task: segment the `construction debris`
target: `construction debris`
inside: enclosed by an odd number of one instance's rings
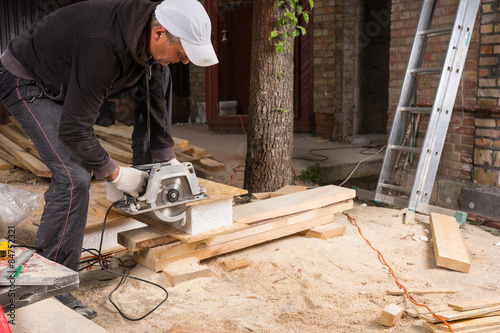
[[[51,178],[52,174],[40,157],[33,144],[15,118],[9,117],[10,123],[0,126],[0,169],[9,169],[15,166],[30,171],[38,177]],[[119,166],[128,166],[132,165],[132,135],[133,127],[117,123],[117,124],[106,127],[95,125],[94,130],[102,146],[115,161]],[[178,138],[174,138],[175,145],[174,150],[179,161],[182,162],[190,162],[208,171],[222,171],[226,169],[225,164],[218,162],[203,148],[189,145],[187,140]]]
[[[386,326],[392,326],[394,325],[396,321],[400,319],[404,311],[404,309],[398,305],[394,304],[390,304],[384,308],[380,316],[379,321],[380,324]]]

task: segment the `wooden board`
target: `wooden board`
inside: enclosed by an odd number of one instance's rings
[[[209,158],[200,158],[200,160],[199,160],[202,167],[203,168],[209,171],[214,171],[212,172],[218,171],[222,171],[226,170],[226,165]]]
[[[14,168],[14,165],[10,163],[9,162],[4,160],[5,159],[0,158],[0,170],[8,170]]]
[[[328,224],[313,228],[302,232],[303,235],[307,237],[319,238],[325,240],[345,235],[346,229],[345,225],[333,222]]]
[[[286,185],[280,189],[271,193],[271,197],[276,197],[289,194],[303,191],[307,190],[307,187],[305,186],[293,185]]]
[[[13,165],[23,169],[27,169],[18,159],[9,153],[2,147],[0,145],[0,158],[1,158]]]
[[[178,242],[150,249],[142,253],[135,254],[135,259],[141,264],[155,271],[161,271],[165,265],[171,262],[191,256],[195,256],[200,260],[210,258],[222,254],[231,252],[290,235],[325,224],[332,222],[334,218],[334,214],[352,208],[353,204],[352,200],[348,200],[325,208],[317,209],[299,213],[254,224],[249,226],[249,228],[234,232],[221,235],[198,242],[188,243]]]
[[[129,230],[118,233],[118,243],[129,249],[130,251],[134,252],[143,250],[177,241],[177,239],[165,233],[151,227],[145,227]]]
[[[209,197],[208,199],[187,203],[186,202],[186,206],[194,206],[208,203],[230,198],[248,193],[246,190],[231,186],[200,178],[198,178],[199,186],[205,189],[206,193]]]
[[[259,221],[313,209],[322,207],[341,201],[352,199],[356,196],[355,190],[344,188],[332,185],[329,185],[305,191],[295,193],[287,195],[250,203],[234,207],[233,212],[233,217],[234,221],[242,223],[253,223]]]
[[[454,321],[466,319],[471,319],[480,317],[491,316],[500,316],[500,306],[494,306],[496,307],[491,307],[466,311],[461,311],[453,309],[450,309],[443,311],[436,312],[436,314],[447,321]],[[418,317],[427,321],[431,323],[440,323],[441,321],[437,318],[431,314],[423,314]]]
[[[95,125],[93,127],[96,134],[101,137],[112,137],[117,140],[129,143],[133,142],[132,141],[132,136],[133,128],[132,126],[128,126],[121,124],[116,124],[106,127]]]
[[[431,232],[432,232],[435,257],[437,266],[468,273],[470,269],[471,263],[457,223],[454,217],[435,213],[431,213],[430,220]]]
[[[245,268],[249,266],[250,264],[250,262],[246,259],[241,259],[237,260],[224,261],[222,264],[222,265],[226,271],[232,271]]]
[[[493,297],[495,298],[481,299],[474,300],[463,302],[455,302],[447,304],[450,306],[450,307],[460,311],[467,311],[471,310],[478,309],[500,305],[500,297]]]
[[[500,316],[493,317],[488,317],[472,319],[464,320],[448,323],[452,328],[454,332],[470,333],[487,332],[499,332],[500,322]],[[433,332],[439,333],[444,332],[449,332],[449,330],[444,323],[438,324],[432,324],[424,321],[423,324],[426,328],[428,328]]]
[[[132,152],[124,150],[102,139],[99,139],[99,142],[101,145],[112,158],[123,162],[132,164],[133,163],[133,159]]]
[[[21,163],[27,167],[31,172],[40,177],[51,178],[52,174],[46,165],[40,160],[34,156],[27,152],[25,150],[2,134],[0,134],[0,145],[12,155],[22,162]]]

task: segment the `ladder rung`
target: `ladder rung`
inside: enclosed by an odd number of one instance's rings
[[[419,113],[424,114],[429,114],[432,112],[432,108],[428,107],[400,107],[400,111],[407,112],[415,114]]]
[[[442,72],[443,68],[441,67],[433,67],[431,68],[415,68],[410,70],[410,73],[413,74],[438,74]]]
[[[394,190],[404,192],[410,193],[411,191],[412,190],[401,186],[394,185],[383,183],[379,183],[379,186],[385,188]]]
[[[420,32],[420,35],[431,37],[442,35],[451,34],[451,33],[453,30],[453,26],[448,27],[438,28],[434,29],[424,30]]]
[[[417,147],[404,146],[394,145],[389,145],[389,149],[392,149],[396,150],[409,152],[416,153],[421,153],[422,149]]]

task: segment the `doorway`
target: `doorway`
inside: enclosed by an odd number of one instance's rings
[[[360,108],[359,112],[361,116],[360,126],[357,134],[383,134],[387,133],[388,111],[389,65],[390,29],[391,0],[364,0],[363,15],[364,19],[362,29],[360,35],[360,75],[361,79],[360,86]]]
[[[220,63],[206,69],[207,85],[207,119],[210,130],[241,131],[247,122],[249,102],[251,49],[252,45],[252,14],[253,4],[252,0],[206,0],[206,8],[212,22],[212,40]],[[308,25],[302,24],[307,30],[307,34],[296,41],[295,48],[295,64],[294,103],[295,113],[294,130],[309,132],[314,130],[314,117],[312,101],[312,21]],[[308,0],[302,0],[306,11],[308,7]]]

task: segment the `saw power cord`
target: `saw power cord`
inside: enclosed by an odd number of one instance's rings
[[[365,161],[376,156],[382,152],[386,147],[386,145],[385,145],[377,151],[378,152],[373,155],[370,155],[367,157],[358,162],[357,164],[351,172],[344,181],[340,184],[337,186],[341,186],[349,180],[359,166]]]
[[[445,324],[452,333],[454,332],[450,325],[442,318],[435,313],[426,305],[415,302],[410,296],[408,291],[406,287],[399,282],[395,275],[394,271],[390,265],[386,261],[382,253],[374,247],[368,239],[363,236],[361,229],[357,223],[357,221],[347,213],[344,212],[343,214],[346,215],[350,222],[354,224],[357,228],[360,235],[374,251],[378,253],[385,266],[390,270],[391,274],[397,285],[404,289],[406,295],[409,300],[414,304],[421,307],[424,307],[435,317]]]
[[[108,215],[112,208],[123,201],[123,198],[112,203],[110,207],[107,210],[104,218],[100,242],[98,250],[90,249],[96,252],[98,262],[102,269],[110,273],[121,277],[120,281],[116,287],[111,292],[108,296],[109,300],[123,318],[132,321],[138,321],[144,319],[152,313],[162,305],[168,298],[168,294],[167,290],[160,285],[150,281],[141,278],[135,277],[125,274],[125,265],[123,265],[123,261],[121,259],[117,258],[122,264],[123,268],[123,273],[115,272],[107,268],[107,262],[104,256],[102,256],[102,252],[103,238],[105,230],[106,223]],[[119,287],[123,284],[127,278],[133,279],[142,282],[153,285],[157,287],[165,292],[165,298],[154,307],[148,312],[144,315],[138,318],[133,318],[126,316],[110,297],[119,289]]]

